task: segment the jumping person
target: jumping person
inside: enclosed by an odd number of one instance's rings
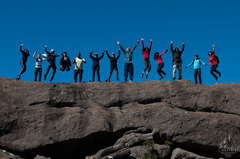
[[[120,55],[120,48],[119,50],[119,54],[116,58],[115,56],[115,52],[114,54],[113,52],[111,57],[108,53],[108,51],[106,48],[106,51],[107,55],[110,60],[110,75],[108,79],[110,81],[112,73],[113,73],[113,69],[114,70],[116,71],[117,81],[119,81],[118,73],[117,60],[119,59]]]
[[[179,75],[179,80],[183,79],[182,78],[182,69],[181,65],[182,63],[181,54],[183,53],[185,46],[183,42],[182,43],[183,47],[182,45],[182,49],[180,52],[179,49],[176,45],[175,50],[173,50],[173,42],[171,41],[170,49],[171,49],[172,54],[173,70],[173,80],[177,79],[176,78],[176,70],[178,67]]]
[[[22,69],[20,73],[18,74],[16,79],[20,80],[20,76],[25,72],[27,67],[26,66],[27,59],[29,55],[30,55],[28,50],[26,49],[25,48],[22,52],[22,46],[25,44],[21,44],[20,47],[20,51],[22,54],[22,58],[20,62],[20,63],[22,67]]]
[[[82,77],[83,73],[83,63],[87,63],[86,62],[84,58],[81,58],[81,54],[79,51],[77,54],[77,58],[74,58],[73,63],[74,65],[75,63],[74,78],[76,84],[77,80],[78,73],[79,75],[79,82],[82,82],[82,79],[83,75]]]
[[[98,53],[95,53],[94,57],[92,56],[93,50],[92,50],[90,54],[90,59],[91,57],[93,61],[92,70],[92,80],[94,83],[95,75],[96,70],[97,72],[98,80],[100,83],[100,72],[99,74],[100,69],[99,60],[103,58],[104,54],[105,51],[102,51],[102,56],[100,57],[98,57]]]
[[[132,61],[133,57],[132,56],[135,49],[139,43],[139,39],[136,44],[130,52],[130,47],[127,47],[127,51],[125,51],[125,49],[121,46],[119,41],[117,41],[117,45],[118,44],[125,55],[125,60],[124,73],[124,78],[126,83],[127,81],[128,75],[128,73],[130,77],[130,81],[134,81],[133,80],[134,69]]]
[[[61,55],[57,55],[53,54],[55,53],[54,49],[51,49],[51,50],[50,54],[47,50],[47,46],[45,46],[45,51],[48,55],[47,59],[49,63],[45,74],[44,76],[44,80],[46,80],[47,75],[52,67],[53,70],[52,77],[51,76],[50,81],[51,83],[53,79],[56,72],[56,67],[57,69],[55,62],[55,58]]]
[[[154,56],[154,60],[156,60],[157,58],[158,66],[157,71],[160,76],[160,80],[166,76],[166,74],[162,69],[164,66],[164,62],[162,61],[162,57],[160,57],[168,51],[168,49],[166,49],[166,51],[160,54],[157,52],[156,52]],[[163,77],[162,75],[163,73]]]
[[[198,75],[199,79],[199,84],[202,84],[201,71],[201,64],[206,65],[208,65],[203,62],[202,61],[198,56],[196,53],[195,58],[196,59],[192,60],[192,62],[190,64],[185,67],[185,70],[188,66],[189,68],[193,63],[194,65],[194,72],[195,84],[198,84],[197,77]]]
[[[34,58],[36,63],[35,66],[35,76],[34,81],[37,81],[37,78],[37,77],[39,73],[39,80],[38,81],[40,82],[41,82],[42,70],[42,61],[45,61],[47,59],[45,58],[41,58],[41,54],[38,54],[36,58],[36,53],[37,55],[38,51],[36,51],[33,56],[33,58]]]
[[[220,72],[217,70],[216,70],[218,66],[218,61],[220,60],[216,59],[215,50],[215,45],[213,45],[213,51],[211,51],[208,53],[209,57],[209,64],[212,65],[211,68],[210,72],[215,78],[217,82],[218,78],[213,72],[216,72],[219,76],[220,78],[221,76],[221,72]]]
[[[70,71],[70,65],[72,68],[71,62],[69,57],[68,57],[66,52],[63,52],[62,57],[60,61],[61,68],[60,69],[61,71],[65,71],[66,68],[66,71]]]
[[[143,58],[143,62],[145,66],[145,68],[142,73],[141,76],[142,78],[144,74],[147,69],[148,69],[147,73],[145,75],[146,79],[148,76],[149,71],[150,73],[151,68],[151,64],[149,60],[150,54],[152,43],[152,39],[150,39],[150,46],[149,48],[147,47],[144,48],[144,44],[143,40],[145,39],[141,38],[142,44],[142,50]]]

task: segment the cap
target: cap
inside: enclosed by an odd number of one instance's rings
[[[51,49],[51,52],[55,51],[53,50],[55,49]]]
[[[198,56],[198,54],[195,54],[195,56]]]
[[[98,53],[95,53],[95,55],[98,55]]]

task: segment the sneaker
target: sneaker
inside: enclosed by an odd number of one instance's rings
[[[182,80],[182,77],[179,77],[178,80]]]
[[[46,81],[46,76],[44,76],[44,80]]]
[[[117,81],[119,81],[119,77],[117,77]]]
[[[142,79],[144,74],[144,73],[144,71],[141,75]]]
[[[173,77],[173,81],[174,80],[177,78]]]
[[[126,80],[123,82],[126,83],[128,81]]]
[[[17,78],[15,79],[20,80],[20,75],[17,75]]]
[[[145,74],[146,79],[147,79],[148,75],[149,74]]]
[[[163,77],[167,76],[166,75],[165,73]]]
[[[216,77],[216,82],[218,79],[218,77]]]
[[[50,81],[51,83],[53,79],[53,78],[51,76]]]
[[[219,77],[221,77],[221,73],[219,71]]]
[[[134,81],[132,80],[128,81],[130,82]]]
[[[163,79],[163,76],[161,76],[159,80]]]

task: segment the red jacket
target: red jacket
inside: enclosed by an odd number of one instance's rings
[[[166,51],[164,52],[158,55],[160,56],[157,58],[158,64],[163,63],[161,56],[166,53]]]
[[[142,39],[142,53],[144,57],[142,58],[145,59],[149,59],[150,55],[151,48],[152,42],[151,40],[150,45],[148,52],[144,50],[144,44]]]
[[[211,63],[213,65],[217,65],[218,64],[215,60],[215,54],[213,49],[212,53],[212,57],[209,57],[209,63]]]

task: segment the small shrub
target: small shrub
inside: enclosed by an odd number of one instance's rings
[[[151,148],[149,152],[145,153],[144,154],[144,159],[150,159],[148,158],[153,159],[158,159],[159,158],[159,154],[157,150],[155,149],[154,148],[154,141],[152,140],[146,140],[143,144],[143,145]]]

